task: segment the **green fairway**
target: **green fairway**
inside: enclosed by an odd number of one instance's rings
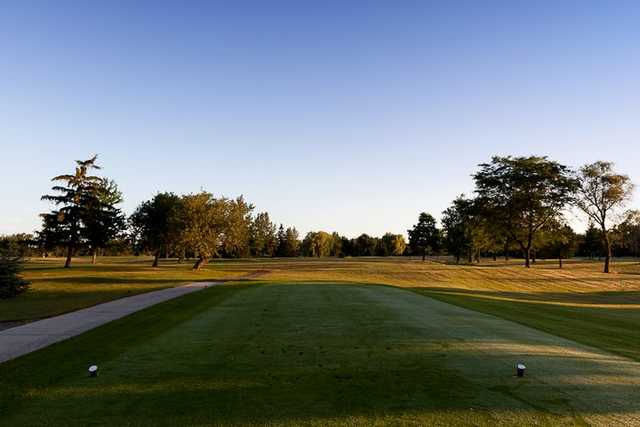
[[[0,365],[0,419],[3,425],[209,425],[213,424],[326,425],[460,425],[571,425],[628,423],[640,417],[640,389],[639,364],[496,318],[439,302],[408,291],[385,286],[320,283],[259,283],[224,285],[153,307],[42,351]],[[514,365],[521,360],[530,368],[525,379],[514,378]],[[90,362],[100,365],[100,377],[88,378],[85,371]]]

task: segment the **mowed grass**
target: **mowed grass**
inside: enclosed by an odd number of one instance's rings
[[[191,270],[192,263],[187,262],[180,264],[173,260],[169,262],[161,262],[161,268],[152,268],[150,257],[111,257],[99,259],[99,264],[91,265],[88,258],[75,258],[71,269],[63,269],[64,259],[29,259],[23,276],[32,283],[30,290],[25,294],[9,300],[0,300],[0,330],[3,322],[12,322],[39,319],[83,308],[111,300],[144,292],[170,287],[194,281],[207,281],[237,278],[245,272],[234,268],[223,270],[209,267],[197,272]]]
[[[77,259],[72,269],[63,269],[61,259],[35,260],[27,264],[26,277],[33,282],[31,292],[11,300],[0,300],[0,329],[3,321],[30,320],[66,312],[120,297],[192,281],[232,279],[242,277],[257,277],[266,282],[319,282],[367,284],[383,284],[408,288],[419,293],[468,308],[491,314],[586,344],[640,360],[640,263],[636,260],[617,260],[614,264],[615,274],[601,274],[601,262],[576,260],[567,262],[561,271],[555,261],[540,261],[531,269],[522,268],[520,261],[486,261],[478,265],[452,265],[439,260],[422,262],[418,259],[392,258],[314,259],[216,260],[200,272],[192,272],[190,263],[179,264],[174,260],[162,260],[160,269],[150,268],[150,258],[140,257],[99,258],[99,265],[90,265],[88,259]]]
[[[457,305],[497,316],[640,361],[640,263],[636,260],[619,260],[614,264],[615,274],[603,274],[601,262],[577,260],[565,262],[565,268],[559,269],[556,261],[540,261],[531,269],[524,269],[519,261],[503,262],[486,261],[479,265],[454,265],[440,262],[399,259],[390,260],[381,258],[368,260],[326,261],[309,261],[292,264],[274,262],[254,267],[271,270],[265,279],[294,281],[311,280],[382,284],[408,288],[415,292]]]
[[[360,284],[265,282],[226,284],[164,303],[35,353],[0,365],[0,424],[13,426],[64,425],[348,425],[617,425],[629,425],[640,419],[640,364],[606,354],[495,317],[462,309],[395,287]],[[530,369],[524,380],[514,377],[513,364],[523,360]],[[91,362],[100,365],[100,376],[89,379],[85,370]]]

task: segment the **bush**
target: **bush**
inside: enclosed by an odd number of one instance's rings
[[[22,278],[20,274],[23,268],[23,262],[21,258],[13,258],[4,256],[0,256],[0,299],[2,299],[14,297],[26,291],[29,287],[30,283]]]

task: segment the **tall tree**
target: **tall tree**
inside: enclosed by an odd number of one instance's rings
[[[77,249],[84,242],[85,225],[83,221],[86,217],[89,207],[97,202],[99,190],[102,184],[102,178],[88,174],[92,170],[101,168],[96,163],[97,155],[90,159],[76,161],[75,173],[56,176],[51,180],[60,184],[51,188],[56,194],[42,196],[42,200],[53,202],[58,208],[49,213],[42,214],[44,230],[42,234],[48,238],[50,244],[64,245],[67,250],[65,268],[70,268],[72,257]]]
[[[333,232],[331,236],[332,238],[331,248],[330,253],[331,256],[340,257],[344,256],[344,254],[342,248],[342,237],[337,232]]]
[[[303,252],[304,256],[315,257],[325,257],[330,256],[333,240],[331,234],[323,231],[317,232],[309,232],[305,237],[302,244]]]
[[[96,197],[92,198],[83,213],[84,233],[89,248],[92,256],[92,264],[95,264],[98,250],[104,248],[124,231],[126,226],[126,220],[124,215],[120,209],[115,206],[123,201],[122,195],[114,181],[104,177],[96,189]]]
[[[436,225],[436,221],[432,215],[423,212],[419,216],[418,222],[412,229],[408,230],[409,240],[409,245],[413,250],[422,255],[422,260],[425,261],[427,254],[439,250],[440,242],[440,233]]]
[[[252,220],[251,215],[254,208],[252,204],[246,202],[242,196],[235,199],[230,199],[224,198],[214,199],[214,205],[218,207],[217,211],[221,216],[218,220],[222,227],[221,234],[220,248],[223,255],[234,258],[243,257],[250,255],[250,229]]]
[[[158,193],[151,199],[140,204],[129,219],[133,232],[134,245],[140,250],[151,251],[154,257],[152,267],[158,267],[161,253],[171,247],[175,248],[181,244],[182,232],[184,228],[182,206],[182,201],[180,197],[172,193]]]
[[[284,256],[289,257],[294,257],[299,256],[300,248],[299,234],[295,227],[289,227],[286,231],[286,244],[284,252]]]
[[[611,229],[623,220],[622,209],[631,198],[634,186],[629,177],[614,171],[614,164],[610,162],[599,161],[592,164],[585,165],[581,168],[578,176],[579,190],[576,204],[600,230],[602,242],[605,248],[605,257],[604,272],[609,274],[612,254],[612,248]]]
[[[184,224],[184,229],[182,235],[182,240],[186,248],[197,254],[197,259],[193,269],[198,270],[208,263],[209,259],[219,254],[225,225],[224,221],[227,215],[226,209],[228,208],[226,199],[214,199],[212,194],[204,191],[199,193],[187,195],[182,197],[182,208]]]
[[[287,252],[286,246],[287,244],[287,235],[284,226],[280,223],[276,237],[277,241],[276,256],[279,257],[285,257]]]
[[[487,220],[497,224],[515,242],[519,245],[525,259],[525,266],[530,268],[531,251],[536,234],[551,220],[559,218],[567,205],[573,198],[577,185],[576,181],[567,167],[544,157],[503,157],[495,156],[490,163],[480,164],[480,170],[474,176],[479,203]]]
[[[263,212],[256,215],[251,224],[250,229],[250,244],[252,256],[273,256],[277,248],[278,242],[278,237],[276,233],[276,225],[272,223],[267,212]]]
[[[403,236],[399,234],[386,233],[381,237],[380,247],[383,248],[383,256],[399,256],[403,255],[406,249],[406,244],[405,240]]]
[[[442,216],[443,238],[443,242],[450,256],[453,256],[458,264],[463,256],[472,252],[473,243],[470,230],[471,222],[469,209],[471,202],[462,195],[454,201],[452,205],[444,211]]]

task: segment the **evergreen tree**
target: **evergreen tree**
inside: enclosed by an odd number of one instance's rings
[[[286,245],[285,249],[284,256],[289,257],[294,257],[299,256],[300,250],[300,240],[299,234],[295,227],[291,227],[286,229]]]
[[[276,256],[281,257],[285,257],[287,252],[287,235],[285,230],[282,224],[280,224],[277,234],[277,243]]]
[[[257,215],[251,224],[250,233],[250,246],[252,255],[257,256],[273,256],[277,248],[278,240],[276,233],[276,226],[271,222],[267,212],[262,212]]]
[[[30,283],[22,278],[20,273],[21,273],[23,266],[23,262],[21,258],[11,257],[7,256],[3,252],[0,256],[0,299],[4,299],[14,297],[28,290]]]
[[[89,175],[89,171],[101,168],[96,163],[97,155],[90,159],[82,161],[76,161],[77,165],[74,174],[55,176],[52,181],[62,183],[51,188],[58,194],[42,196],[42,200],[53,202],[58,208],[49,213],[42,214],[43,222],[42,236],[48,245],[64,245],[67,251],[65,264],[65,268],[70,268],[72,257],[79,246],[86,240],[86,221],[90,207],[99,203],[98,196],[103,180],[96,176]]]

